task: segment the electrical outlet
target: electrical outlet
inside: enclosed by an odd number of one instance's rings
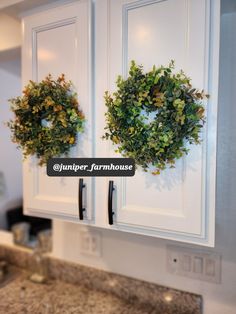
[[[202,250],[186,248],[174,246],[167,246],[167,270],[171,273],[188,277],[204,281],[215,283],[221,283],[221,256],[216,253],[202,251]]]
[[[97,257],[101,257],[102,253],[102,238],[101,233],[97,231],[92,231],[84,230],[80,232],[80,253],[84,255]]]

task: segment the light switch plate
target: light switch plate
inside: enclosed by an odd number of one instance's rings
[[[221,255],[216,253],[210,252],[203,250],[174,246],[170,245],[172,246],[167,246],[167,268],[168,272],[175,274],[213,283],[221,283]]]

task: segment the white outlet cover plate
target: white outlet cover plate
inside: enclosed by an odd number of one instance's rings
[[[92,231],[84,229],[85,230],[80,231],[80,253],[84,255],[96,257],[101,257],[102,255],[102,236],[101,232],[97,231]]]

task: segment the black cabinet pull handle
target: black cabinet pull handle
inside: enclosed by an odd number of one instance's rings
[[[110,225],[114,224],[113,223],[113,217],[114,213],[112,208],[113,192],[115,190],[114,185],[114,181],[109,181],[108,199],[108,220]]]
[[[85,184],[83,183],[83,179],[79,179],[79,191],[78,195],[79,199],[79,216],[80,220],[83,220],[84,219],[83,214],[83,212],[87,209],[83,208],[83,188],[85,188]]]

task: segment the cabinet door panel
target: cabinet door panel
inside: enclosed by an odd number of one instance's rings
[[[215,178],[216,119],[217,107],[218,46],[219,2],[212,2],[208,0],[167,0],[163,1],[151,0],[130,1],[126,0],[110,0],[107,11],[108,19],[108,45],[109,49],[108,76],[108,90],[114,91],[116,76],[121,73],[126,78],[131,59],[143,65],[145,70],[149,70],[154,65],[167,65],[171,60],[175,60],[176,70],[183,69],[192,79],[193,85],[200,89],[204,89],[211,94],[210,101],[206,105],[207,122],[202,133],[202,145],[191,145],[189,155],[176,162],[176,168],[163,171],[160,176],[154,176],[139,169],[133,178],[114,178],[116,199],[114,203],[115,216],[115,224],[113,228],[179,240],[207,245],[214,245],[214,214]],[[110,156],[115,156],[113,145],[108,144],[107,151]],[[215,61],[215,68],[209,62],[209,58]],[[213,39],[213,28],[216,34]],[[217,47],[216,51],[212,47]]]
[[[49,73],[56,77],[64,72],[67,80],[72,80],[77,92],[80,106],[86,117],[86,126],[85,133],[79,136],[78,145],[70,150],[70,157],[92,157],[92,107],[90,99],[90,37],[89,33],[90,25],[90,5],[89,1],[80,1],[77,3],[63,6],[44,11],[28,17],[24,18],[24,32],[23,77],[24,85],[30,79],[38,81],[42,80]],[[55,178],[47,176],[45,167],[38,167],[36,159],[32,159],[25,162],[25,182],[24,186],[25,194],[25,211],[30,214],[74,219],[78,217],[78,178]],[[93,215],[92,210],[92,179],[85,178],[86,190],[83,192],[87,194],[85,207],[87,208],[86,214],[88,219],[92,219]]]

